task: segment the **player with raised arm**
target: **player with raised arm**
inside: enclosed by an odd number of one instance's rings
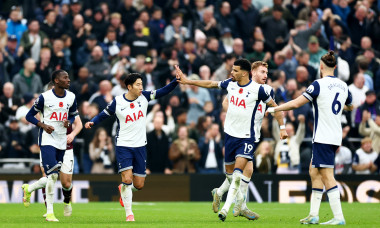
[[[57,70],[52,73],[52,82],[54,82],[54,89],[49,90],[41,94],[27,114],[26,119],[40,128],[38,142],[40,147],[43,167],[47,177],[45,185],[46,185],[46,204],[47,210],[46,221],[51,221],[58,222],[58,219],[55,217],[53,208],[54,198],[54,187],[58,177],[67,145],[67,129],[74,121],[78,113],[75,94],[67,90],[70,85],[70,81],[68,73],[63,70]],[[28,207],[30,203],[30,196],[31,192],[27,183],[22,186],[24,193],[24,206]],[[37,120],[34,116],[40,111],[41,121]],[[44,181],[42,177],[37,185],[43,185]],[[63,178],[61,178],[62,185],[67,187],[64,182]]]
[[[219,219],[223,221],[225,220],[232,203],[236,196],[236,205],[234,209],[235,216],[240,214],[244,200],[240,186],[240,180],[248,180],[243,174],[243,170],[245,169],[248,162],[253,160],[253,154],[260,138],[260,132],[262,117],[265,111],[260,104],[261,100],[269,106],[277,106],[271,97],[269,88],[250,80],[249,75],[251,69],[251,65],[249,61],[245,59],[239,59],[234,62],[231,74],[232,78],[220,82],[216,81],[202,80],[188,80],[177,66],[177,77],[179,82],[183,84],[195,85],[206,88],[219,88],[228,90],[228,98],[229,106],[227,112],[225,124],[225,131],[226,135],[225,146],[226,181],[222,184],[221,188],[228,189],[228,193],[226,202],[218,214]],[[276,118],[283,126],[282,113],[278,113]],[[287,136],[285,129],[281,129],[281,138],[286,138]]]
[[[136,73],[131,73],[125,78],[124,82],[129,92],[115,97],[111,103],[99,114],[84,125],[88,129],[112,115],[116,115],[118,127],[116,137],[116,157],[118,168],[118,172],[121,173],[122,182],[121,191],[120,191],[126,214],[126,221],[135,221],[132,209],[132,192],[143,189],[146,175],[146,147],[147,142],[146,137],[146,119],[148,104],[149,100],[157,99],[166,95],[173,91],[178,84],[175,79],[163,88],[152,91],[143,91],[142,78],[140,74]]]
[[[312,102],[314,115],[314,126],[312,152],[312,157],[309,171],[312,183],[312,191],[309,215],[305,218],[300,220],[300,224],[319,224],[319,210],[323,192],[323,187],[325,187],[329,200],[330,206],[334,215],[333,219],[321,224],[326,225],[344,225],[345,221],[342,210],[340,200],[340,195],[334,175],[334,162],[335,152],[341,144],[342,140],[342,136],[341,117],[343,110],[353,111],[352,97],[346,83],[334,76],[334,72],[337,62],[333,51],[330,51],[321,57],[320,64],[320,73],[321,79],[315,80],[306,90],[302,95],[293,100],[274,108],[269,108],[267,112],[274,113],[281,111],[292,110],[302,106],[308,102]]]

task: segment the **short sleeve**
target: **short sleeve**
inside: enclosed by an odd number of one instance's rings
[[[270,95],[270,91],[268,89],[268,91],[264,88],[265,87],[261,85],[259,89],[258,96],[258,100],[260,100],[264,102],[265,103],[267,103],[272,99]]]
[[[155,95],[156,95],[155,91],[142,91],[142,95],[146,98],[149,103],[150,100],[154,100],[155,99]]]
[[[312,101],[317,98],[320,92],[320,86],[318,82],[316,81],[315,81],[310,85],[309,86],[303,94],[303,96],[309,100],[310,101]]]
[[[223,81],[221,81],[218,83],[218,87],[221,89],[227,89],[228,85],[232,80],[233,79],[227,79]]]
[[[352,105],[352,95],[349,89],[348,91],[348,95],[346,100],[345,105]]]
[[[69,115],[76,116],[78,114],[77,107],[77,102],[75,97],[72,105],[69,110]]]
[[[34,109],[38,112],[42,112],[43,111],[44,103],[44,98],[42,94],[35,100],[33,107],[34,105]]]
[[[357,153],[354,154],[356,155],[354,155],[352,164],[354,165],[358,165],[359,163],[359,157]]]
[[[105,113],[110,116],[115,114],[116,108],[116,99],[114,98],[107,106],[104,110]]]

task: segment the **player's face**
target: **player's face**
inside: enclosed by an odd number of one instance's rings
[[[255,81],[260,84],[265,84],[267,79],[268,70],[267,68],[263,66],[259,66],[259,67],[252,71],[252,75],[253,75]]]
[[[233,65],[231,73],[232,79],[232,81],[240,81],[243,76],[244,72],[245,74],[246,72],[241,70],[240,67],[240,66]]]
[[[70,85],[70,80],[69,76],[67,72],[62,72],[58,78],[57,76],[58,82],[57,81],[56,86],[64,89],[68,89]]]
[[[130,92],[137,97],[141,95],[143,90],[143,86],[142,81],[140,78],[135,81],[135,82],[132,86],[128,85],[129,92]]]

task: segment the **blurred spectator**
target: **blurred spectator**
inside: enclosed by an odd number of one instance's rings
[[[43,87],[41,79],[39,75],[35,73],[36,65],[35,61],[33,59],[29,58],[24,61],[24,68],[21,69],[19,73],[15,75],[13,79],[14,91],[14,95],[20,97],[22,97],[25,93],[29,92],[35,94],[36,96],[42,92],[43,91]]]
[[[219,39],[221,34],[221,27],[217,20],[214,18],[213,13],[213,9],[209,7],[204,10],[203,11],[202,19],[203,20],[196,22],[195,27],[196,28],[200,30],[208,37],[215,37],[213,38]]]
[[[301,10],[306,6],[302,0],[291,0],[291,3],[287,4],[286,7],[290,12],[293,16],[294,18],[298,18],[298,16]]]
[[[236,27],[237,36],[241,38],[245,43],[249,40],[251,33],[254,29],[259,23],[260,18],[259,11],[252,5],[251,0],[241,0],[241,4],[238,8],[233,11],[233,14],[236,22],[237,28]]]
[[[201,159],[199,162],[199,173],[209,174],[214,173],[223,173],[223,147],[221,139],[221,134],[219,130],[219,124],[214,123],[209,126],[204,136],[200,138],[199,143],[199,147],[201,155]]]
[[[62,39],[55,39],[53,45],[53,51],[51,60],[53,65],[55,68],[55,70],[62,69],[66,71],[70,71],[72,64],[69,58],[66,58],[64,53],[63,51],[64,47],[64,43]]]
[[[15,35],[18,41],[19,43],[21,39],[21,37],[23,34],[27,29],[27,27],[22,19],[22,13],[20,9],[18,7],[14,6],[13,6],[9,15],[9,19],[7,23],[7,33],[9,36],[14,35]]]
[[[63,31],[67,31],[72,29],[73,25],[72,23],[75,18],[75,16],[79,15],[82,9],[82,5],[80,1],[78,0],[70,0],[69,3],[70,3],[69,8],[69,10],[68,14],[65,15],[64,20],[64,24]]]
[[[113,99],[113,97],[111,93],[112,88],[112,84],[108,80],[104,80],[99,83],[99,91],[95,93],[90,97],[89,102],[91,103],[95,103],[98,105],[99,109],[100,110],[101,110],[105,109],[109,102],[110,103]]]
[[[166,43],[171,43],[174,41],[172,40],[180,39],[183,41],[185,41],[185,39],[189,38],[190,34],[187,28],[183,26],[182,27],[183,22],[182,15],[180,14],[173,14],[171,20],[171,24],[166,27],[164,33],[164,39]]]
[[[109,29],[111,28],[115,30],[116,32],[116,39],[119,44],[120,42],[120,44],[125,42],[127,34],[127,31],[124,24],[122,24],[121,19],[121,14],[119,13],[112,13],[110,16],[110,24],[108,28]]]
[[[352,162],[352,155],[351,151],[347,147],[341,146],[336,150],[335,155],[335,174],[351,174],[352,172],[351,166]]]
[[[162,10],[161,8],[156,8],[153,13],[151,18],[149,22],[149,27],[153,29],[158,33],[160,40],[159,44],[160,42],[161,44],[164,40],[164,33],[167,26],[166,25],[166,21],[163,19]]]
[[[4,67],[7,79],[8,77],[10,81],[12,81],[15,74],[19,72],[22,66],[22,61],[24,61],[25,57],[25,56],[20,48],[19,50],[17,43],[17,39],[15,35],[9,35],[8,38],[7,46],[3,49],[1,50],[3,55],[4,61]]]
[[[351,14],[347,17],[347,23],[349,26],[351,37],[352,43],[358,46],[360,46],[360,41],[362,37],[366,35],[367,21],[367,17],[366,19],[368,9],[367,8],[367,7],[363,5],[360,5],[355,8],[355,12]]]
[[[50,41],[48,37],[44,32],[40,31],[39,21],[35,20],[31,20],[29,23],[28,28],[23,34],[20,41],[20,47],[27,55],[27,56],[32,58],[35,62],[39,62],[39,54],[42,47],[51,47]]]
[[[42,48],[40,52],[40,60],[36,65],[36,72],[41,78],[42,85],[44,85],[48,84],[51,80],[51,75],[54,70],[54,65],[52,61],[51,60],[51,51],[50,49],[45,47],[46,48]]]
[[[16,119],[19,121],[19,127],[21,132],[25,134],[33,128],[36,126],[27,121],[25,117],[28,112],[33,105],[35,100],[34,96],[30,93],[26,93],[23,97],[24,105],[23,105],[17,109],[17,111],[15,115]]]
[[[273,160],[273,149],[271,145],[268,141],[262,141],[257,148],[257,150],[255,152],[256,168],[257,172],[265,174],[271,174],[272,172],[273,166],[272,168]]]
[[[91,31],[92,33],[96,35],[98,41],[103,41],[104,37],[105,38],[108,26],[108,22],[104,20],[104,16],[101,8],[100,7],[96,7],[93,12],[93,16],[89,22],[89,25],[90,23],[92,28]]]
[[[371,116],[371,114],[368,110],[364,110],[362,114],[362,120],[359,126],[359,132],[362,136],[371,138],[372,142],[372,147],[375,151],[380,152],[380,113],[376,113],[375,121]]]
[[[300,66],[305,66],[308,72],[308,79],[311,83],[312,82],[317,78],[317,70],[313,67],[309,65],[309,61],[310,57],[309,53],[303,50],[303,51],[298,54],[296,58],[297,58],[298,64]]]
[[[2,51],[6,46],[8,39],[8,34],[6,30],[7,30],[7,24],[5,19],[0,18],[0,51]]]
[[[128,90],[124,82],[125,79],[127,75],[126,74],[122,74],[121,76],[117,78],[117,82],[112,89],[111,94],[114,97],[124,94],[128,92]],[[116,79],[116,76],[115,77]]]
[[[228,53],[228,54],[233,52],[233,48],[234,40],[232,36],[231,29],[227,28],[224,28],[221,33],[221,37],[219,40],[219,48],[218,52],[222,54],[224,54]]]
[[[160,110],[161,106],[159,104],[155,104],[152,109],[147,115],[146,119],[147,125],[146,123],[147,132],[151,132],[151,131],[155,130],[154,120],[157,119],[155,118],[160,119],[160,118],[165,119],[164,117],[164,113]],[[161,130],[168,136],[173,134],[175,130],[175,124],[174,119],[172,115],[172,110],[171,106],[167,106],[165,113],[167,120],[167,124],[162,123],[162,126],[160,126],[160,130]]]
[[[278,50],[283,48],[287,42],[289,37],[288,26],[285,20],[283,18],[282,20],[283,12],[283,8],[279,5],[275,5],[272,10],[272,14],[273,15],[264,17],[261,21],[261,27],[263,31],[264,36],[266,39],[268,45],[274,50]]]
[[[195,44],[193,39],[189,38],[184,40],[183,50],[178,53],[178,60],[180,65],[183,72],[189,75],[193,73],[199,73],[199,69],[202,64],[202,60],[198,54],[196,53],[196,49]]]
[[[21,101],[19,97],[15,96],[14,91],[14,85],[10,82],[6,82],[8,83],[5,83],[2,90],[3,90],[3,94],[0,98],[0,123],[5,123],[10,117],[14,117],[16,114],[17,109],[22,105]]]
[[[101,47],[99,46],[95,46],[92,51],[91,54],[91,58],[85,63],[84,67],[86,67],[89,71],[90,77],[95,83],[99,83],[100,81],[105,80],[109,78],[110,69],[110,65],[104,58],[103,51]]]
[[[86,38],[86,37],[91,35],[91,25],[89,24],[84,25],[84,20],[83,16],[78,14],[79,15],[75,15],[73,20],[72,21],[72,28],[69,30],[65,30],[63,31],[68,31],[68,33],[72,40],[71,51],[73,56],[76,56],[76,54],[78,50],[83,44]],[[74,67],[83,66],[74,62]],[[77,59],[78,61],[78,56]]]
[[[309,78],[309,74],[306,67],[302,66],[298,66],[296,69],[296,73],[295,77],[299,87],[308,87],[308,86],[310,83]]]
[[[212,73],[215,72],[216,69],[223,63],[221,58],[219,54],[218,53],[218,49],[219,43],[217,39],[212,37],[209,39],[207,43],[207,51],[204,57],[204,63],[208,66],[210,67]]]
[[[95,35],[93,34],[92,34],[88,36],[87,37],[84,44],[80,47],[76,53],[76,64],[80,67],[84,66],[85,63],[90,60],[92,50],[97,44],[97,40]]]
[[[233,44],[232,49],[233,47],[232,53],[237,59],[244,58],[245,58],[244,48],[244,44],[243,40],[239,38],[235,38],[233,41]]]
[[[147,138],[147,148],[146,146],[147,154],[147,163],[146,168],[147,174],[153,173],[157,173],[172,174],[170,167],[170,161],[168,156],[169,150],[169,139],[167,135],[163,129],[164,124],[164,120],[163,115],[154,115],[152,123],[148,123],[153,125],[153,130],[148,131]],[[174,126],[174,120],[173,123]]]
[[[353,159],[352,167],[356,174],[369,174],[371,173],[371,169],[373,169],[374,163],[378,156],[378,154],[375,150],[374,152],[372,146],[372,140],[368,137],[366,137],[361,140],[361,148],[360,148],[356,151],[354,156]]]
[[[157,53],[155,49],[153,49],[153,43],[152,39],[148,36],[143,35],[144,22],[140,20],[136,20],[134,24],[134,29],[135,33],[128,36],[126,43],[130,46],[131,50],[131,57],[136,57],[137,55],[141,55],[155,57],[157,56]]]
[[[188,89],[186,91],[189,101],[190,107],[188,111],[187,122],[187,124],[193,125],[194,126],[199,117],[205,115],[204,106],[206,102],[211,101],[210,95],[208,90],[204,88],[199,87],[190,85]],[[188,78],[191,80],[200,80],[199,76],[195,74],[193,74]]]
[[[195,140],[188,138],[188,130],[186,126],[180,126],[178,130],[178,138],[171,145],[169,151],[169,158],[173,164],[173,173],[179,174],[188,173],[196,173],[196,163],[201,157],[199,149]]]
[[[8,142],[5,154],[5,158],[24,158],[29,157],[29,154],[25,146],[25,138],[26,140],[25,134],[20,131],[18,122],[16,118],[12,117],[10,120],[9,126],[6,132],[7,132],[8,138]]]
[[[216,19],[220,25],[223,32],[224,30],[224,29],[228,28],[234,37],[236,37],[236,31],[235,33],[236,26],[236,22],[234,17],[231,13],[231,7],[229,2],[227,1],[223,1],[220,5],[219,9],[219,13],[220,14],[216,15]]]
[[[224,57],[224,61],[223,63],[215,72],[212,77],[212,79],[217,81],[221,81],[225,80],[229,78],[232,70],[233,63],[235,62],[236,58],[233,54],[228,54]]]
[[[352,120],[355,120],[356,110],[359,106],[363,104],[366,98],[365,94],[368,90],[368,89],[365,85],[365,81],[364,74],[362,73],[357,73],[354,77],[353,82],[352,84],[348,86],[348,88],[350,91],[352,95],[352,103],[354,107],[353,111],[351,112],[352,116]],[[355,122],[353,121],[352,121],[353,123]]]
[[[315,11],[317,12],[319,17],[321,17],[323,13],[321,9],[319,8],[320,6],[321,1],[319,0],[310,0],[310,3],[304,8],[299,12],[298,19],[300,19],[305,20],[305,21],[309,19],[309,16],[311,11]]]
[[[114,161],[115,155],[111,137],[109,137],[105,129],[99,127],[96,131],[93,139],[89,145],[89,153],[90,157],[93,162],[91,173],[94,174],[113,174],[113,166],[112,162]]]
[[[369,90],[373,90],[374,89],[373,74],[372,72],[368,70],[369,64],[369,63],[365,57],[363,56],[358,56],[356,60],[356,63],[358,67],[359,73],[363,73],[365,79],[365,83],[364,84]]]
[[[195,9],[193,9],[194,19],[194,21],[195,23],[199,21],[203,20],[203,14],[206,8],[206,0],[196,0],[194,1]]]
[[[155,3],[154,5],[154,0],[145,0],[142,2],[144,6],[145,7],[141,10],[144,10],[148,12],[150,16],[153,14],[154,10],[158,8],[158,7]]]
[[[117,40],[117,36],[116,32],[113,28],[109,28],[107,32],[107,34],[103,42],[99,45],[102,47],[105,58],[106,58],[110,61],[119,54],[121,45],[120,44]]]
[[[70,90],[71,91],[76,95],[77,103],[80,104],[84,101],[88,101],[93,94],[97,92],[98,88],[98,85],[89,78],[89,72],[87,68],[82,66],[79,70],[78,75],[78,79],[77,79],[71,83]]]
[[[246,58],[250,61],[252,62],[257,61],[262,61],[267,62],[271,60],[271,56],[270,52],[264,52],[264,41],[262,40],[255,40],[252,46],[252,50],[254,51],[246,55]]]
[[[153,72],[155,66],[153,64],[153,59],[150,57],[146,57],[144,61],[144,70],[142,74],[143,89],[145,90],[152,91],[156,89],[156,85],[158,85],[158,83],[154,73]],[[148,102],[151,104],[157,103],[155,102]]]
[[[365,94],[366,96],[365,101],[362,105],[357,108],[355,118],[355,124],[358,125],[359,125],[362,120],[362,115],[365,110],[370,112],[371,117],[374,121],[375,119],[377,117],[375,116],[380,114],[380,101],[376,100],[376,95],[375,91],[371,90],[368,90]]]
[[[45,12],[44,11],[45,16],[45,20],[43,22],[40,27],[40,30],[43,32],[50,38],[51,42],[55,39],[59,38],[62,34],[62,28],[56,23],[57,15],[55,11],[53,10],[49,10]]]
[[[314,36],[310,36],[307,51],[310,56],[309,65],[313,67],[317,70],[319,70],[320,59],[323,55],[327,53],[327,50],[324,49],[319,46],[319,42],[317,37],[313,35]]]
[[[125,27],[127,31],[131,31],[133,28],[134,21],[136,20],[138,16],[138,12],[134,6],[133,5],[133,0],[122,0],[119,7],[118,6],[119,11],[117,11],[121,14],[122,18],[122,22]]]
[[[276,174],[298,174],[300,169],[299,170],[300,160],[300,147],[305,135],[305,116],[299,114],[298,119],[299,122],[296,134],[293,123],[289,122],[286,123],[286,132],[288,133],[288,137],[286,140],[282,140],[279,138],[280,134],[279,127],[277,121],[273,118],[272,127],[272,135],[275,140],[276,145],[275,150],[274,157],[276,165],[277,163],[277,167]]]

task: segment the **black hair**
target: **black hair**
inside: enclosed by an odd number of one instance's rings
[[[334,55],[334,51],[330,50],[330,51],[321,57],[322,62],[327,66],[331,68],[334,68],[335,67],[337,63],[336,59]]]
[[[251,70],[251,63],[246,59],[240,58],[242,59],[237,59],[234,63],[235,66],[240,66],[240,69],[245,71],[250,72]]]
[[[230,54],[226,54],[223,60],[224,60],[224,62],[228,60],[230,60],[236,57],[233,53],[228,53]]]
[[[60,76],[61,73],[67,73],[67,72],[61,69],[57,70],[52,73],[51,80],[54,84],[55,83],[55,79]]]
[[[127,88],[129,84],[130,85],[132,86],[136,81],[136,80],[140,78],[142,81],[142,77],[141,74],[137,73],[131,73],[127,75],[124,81],[124,82]]]

